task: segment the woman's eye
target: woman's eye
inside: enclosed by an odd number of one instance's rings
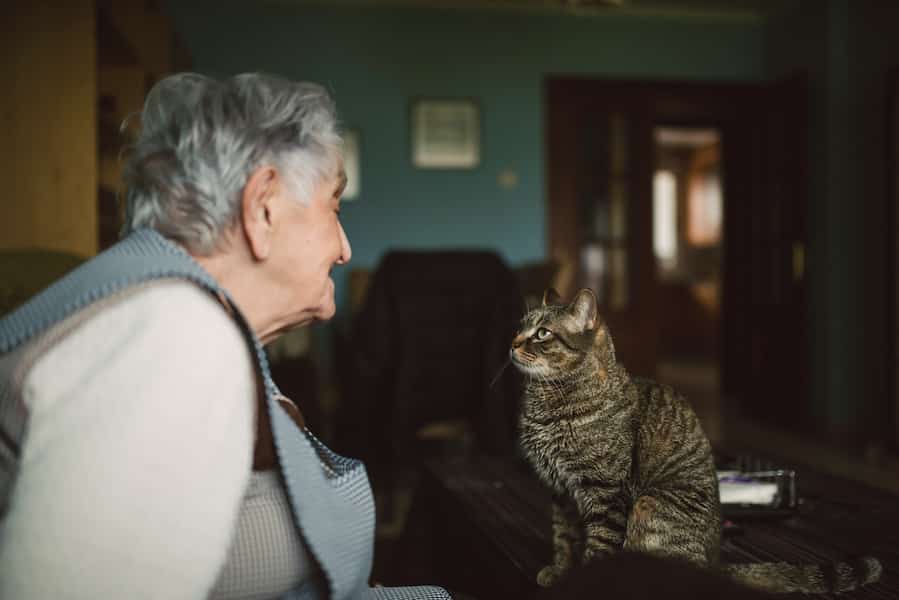
[[[552,336],[552,332],[545,328],[539,328],[534,336],[537,341],[542,341],[546,340]]]

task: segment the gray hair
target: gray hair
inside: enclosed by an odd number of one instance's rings
[[[291,81],[273,76],[253,73],[237,75],[221,81],[195,73],[180,73],[161,80],[149,91],[141,116],[141,132],[131,148],[124,171],[126,213],[123,234],[142,227],[152,228],[199,254],[208,255],[221,246],[223,232],[239,220],[241,195],[251,173],[262,165],[271,164],[285,176],[292,192],[306,203],[322,180],[337,171],[341,141],[337,128],[335,105],[326,90],[317,84]]]

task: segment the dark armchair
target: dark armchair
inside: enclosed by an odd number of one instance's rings
[[[339,370],[343,391],[337,422],[337,446],[345,453],[365,459],[377,490],[380,485],[390,488],[398,471],[430,453],[463,452],[514,454],[517,411],[520,398],[520,376],[513,367],[496,377],[507,361],[509,346],[524,309],[517,277],[496,253],[484,251],[394,251],[386,255],[372,275],[362,307],[354,319]]]

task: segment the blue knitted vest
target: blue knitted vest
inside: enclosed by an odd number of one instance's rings
[[[278,391],[272,379],[265,354],[258,339],[226,291],[180,247],[154,231],[145,229],[136,232],[64,277],[0,321],[0,354],[12,351],[92,303],[133,285],[156,279],[176,278],[190,281],[228,301],[235,319],[250,346],[263,382],[279,462],[291,504],[301,535],[324,572],[331,598],[447,598],[445,591],[434,588],[368,589],[368,580],[372,564],[374,524],[374,504],[364,467],[360,462],[337,455],[307,431],[300,429],[276,402]]]

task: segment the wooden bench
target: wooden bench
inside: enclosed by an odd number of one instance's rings
[[[511,459],[475,457],[428,461],[410,519],[411,541],[408,547],[416,549],[404,558],[410,577],[436,582],[480,598],[533,598],[539,590],[535,582],[537,571],[551,559],[550,497],[523,462]],[[725,562],[786,561],[796,563],[828,563],[851,555],[868,554],[878,557],[885,568],[880,582],[841,596],[845,598],[899,598],[899,503],[893,495],[797,467],[799,506],[787,516],[759,518],[732,518],[739,528],[724,535],[721,558]]]

